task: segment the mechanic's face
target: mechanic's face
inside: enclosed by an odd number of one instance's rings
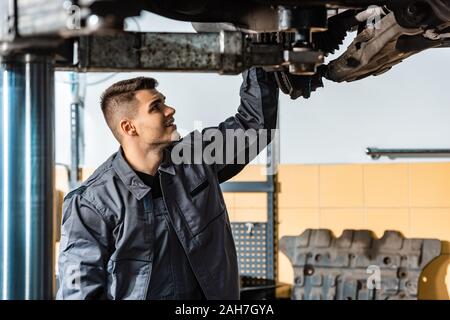
[[[172,141],[178,140],[179,135],[175,128],[177,128],[174,122],[174,117],[175,109],[170,107],[165,104],[165,96],[163,95],[155,89],[149,90],[140,90],[135,92],[135,96],[138,102],[138,112],[133,121],[136,131],[136,135],[139,139],[141,143],[149,145],[150,144],[168,145]]]

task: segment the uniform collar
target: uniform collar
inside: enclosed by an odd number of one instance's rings
[[[169,174],[174,175],[176,174],[175,169],[171,160],[170,153],[170,148],[165,148],[163,152],[163,160],[161,164],[160,165],[158,170]]]
[[[129,191],[140,201],[152,188],[146,185],[145,185],[136,173],[131,167],[126,160],[124,156],[122,147],[120,147],[113,161],[113,167],[116,172]],[[158,169],[161,172],[167,173],[175,176],[175,170],[172,163],[170,161],[170,153],[164,149],[164,156],[163,160]]]

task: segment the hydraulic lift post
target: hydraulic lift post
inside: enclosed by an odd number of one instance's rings
[[[54,260],[53,256],[52,225],[54,178],[54,73],[52,56],[44,54],[23,54],[0,57],[0,119],[1,123],[0,138],[1,143],[0,176],[0,299],[52,299],[53,269]]]

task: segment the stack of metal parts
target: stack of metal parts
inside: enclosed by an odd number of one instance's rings
[[[294,285],[292,293],[292,300],[374,300],[397,299],[417,299],[419,278],[422,271],[431,261],[440,255],[441,249],[441,241],[434,239],[406,239],[397,231],[386,231],[381,239],[375,238],[372,232],[367,230],[344,230],[339,238],[334,237],[331,231],[322,229],[316,230],[308,229],[298,236],[285,236],[280,241],[280,249],[290,260],[294,269]]]

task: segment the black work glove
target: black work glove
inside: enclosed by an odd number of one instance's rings
[[[327,66],[323,65],[318,67],[316,74],[309,76],[293,75],[286,71],[275,71],[275,78],[281,91],[290,96],[294,100],[300,97],[307,99],[310,97],[312,92],[316,91],[317,88],[323,87],[322,77],[325,72],[326,74],[326,67]]]

